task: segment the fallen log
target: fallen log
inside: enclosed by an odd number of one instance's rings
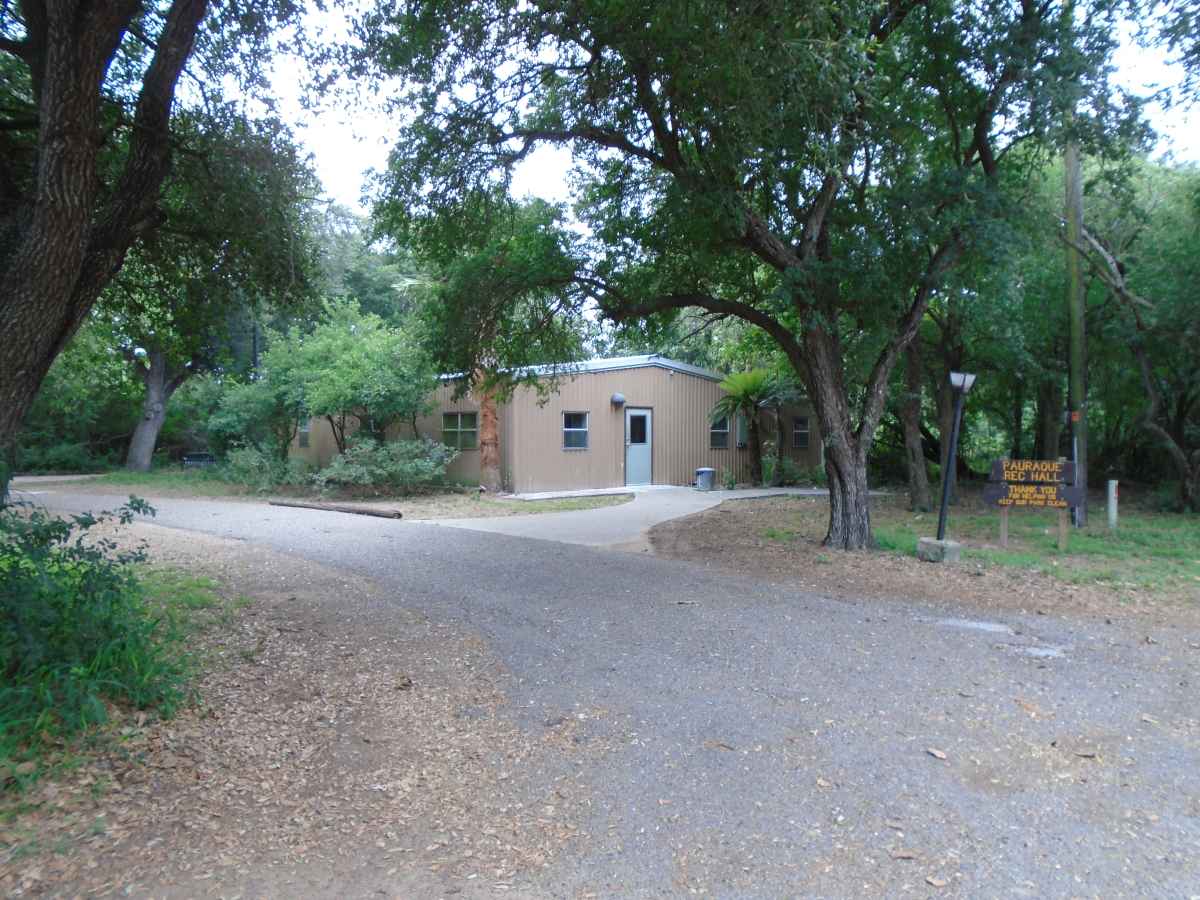
[[[348,513],[394,519],[400,519],[403,515],[401,511],[392,509],[379,509],[367,507],[337,504],[303,502],[297,501],[270,500],[269,504],[275,506],[303,508]]]

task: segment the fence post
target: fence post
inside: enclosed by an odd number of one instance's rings
[[[1003,549],[1008,547],[1008,538],[1009,524],[1008,520],[1009,514],[1009,506],[1003,506],[1000,510],[1000,545]]]
[[[1119,493],[1117,480],[1107,480],[1107,522],[1109,530],[1116,530],[1118,526],[1118,503]]]

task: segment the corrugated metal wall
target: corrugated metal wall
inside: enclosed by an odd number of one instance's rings
[[[724,470],[734,471],[737,481],[749,480],[750,455],[748,449],[736,449],[736,434],[731,434],[729,449],[709,449],[709,412],[723,393],[710,379],[656,367],[586,373],[560,381],[557,391],[543,404],[533,388],[518,389],[510,404],[517,431],[508,437],[514,491],[525,491],[624,486],[625,408],[648,408],[652,410],[652,479],[656,484],[687,484],[693,482],[695,469],[706,465],[717,470],[719,480]],[[562,449],[562,413],[589,412],[589,446],[587,451]],[[784,453],[806,467],[820,463],[819,436],[812,431],[808,450],[791,450],[789,429]],[[613,393],[625,396],[624,408],[611,404]],[[810,428],[816,428],[810,413],[802,407],[790,412],[809,416]]]
[[[443,384],[433,393],[431,414],[417,418],[417,429],[422,437],[437,440],[441,439],[441,413],[446,412],[478,412],[478,404],[472,396],[467,395],[458,400],[453,399],[454,384]],[[337,452],[331,428],[325,418],[313,418],[310,423],[309,448],[299,447],[299,435],[293,442],[290,451],[291,457],[305,460],[315,467],[322,467],[329,464]],[[468,482],[479,480],[479,452],[477,448],[473,450],[464,450],[451,462],[447,473],[450,477]],[[413,438],[413,430],[409,424],[403,423],[389,430],[389,436],[393,438]],[[502,408],[501,415],[502,435],[505,429],[505,420],[508,410]],[[502,454],[505,449],[502,437]]]
[[[655,484],[690,484],[696,468],[704,466],[715,468],[719,485],[726,471],[732,471],[739,482],[749,481],[750,450],[736,448],[736,426],[731,429],[728,449],[710,449],[709,412],[723,393],[710,379],[657,367],[645,367],[580,374],[559,380],[556,392],[541,396],[532,386],[519,388],[500,414],[502,468],[505,484],[517,492],[624,486],[625,408],[652,409],[652,479]],[[820,438],[810,409],[802,406],[785,410],[785,454],[804,467],[821,463]],[[470,395],[453,400],[454,385],[444,384],[434,393],[434,412],[417,420],[422,436],[439,439],[442,412],[478,412],[478,402]],[[324,466],[336,451],[327,422],[313,419],[308,450],[293,447],[292,455]],[[588,449],[563,449],[562,416],[565,411],[589,413]],[[479,451],[462,450],[448,471],[452,477],[468,480],[479,478]],[[810,434],[808,449],[791,449],[791,415],[808,415]],[[611,404],[613,393],[621,393],[627,400],[622,408]],[[396,437],[411,437],[411,428],[406,426],[396,429]],[[772,437],[773,426],[768,426],[764,438]]]
[[[301,447],[299,433],[293,440],[289,453],[290,458],[303,460],[313,467],[318,468],[327,465],[337,453],[337,449],[332,430],[325,418],[314,418],[310,420],[310,427],[308,447]]]

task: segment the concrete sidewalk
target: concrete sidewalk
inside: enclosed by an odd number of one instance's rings
[[[647,530],[658,523],[709,509],[727,500],[786,495],[826,497],[826,489],[786,488],[740,489],[702,492],[689,487],[652,486],[647,488],[631,488],[627,490],[635,495],[631,502],[612,506],[556,513],[539,513],[509,517],[413,520],[424,524],[591,546],[628,546],[642,541]]]

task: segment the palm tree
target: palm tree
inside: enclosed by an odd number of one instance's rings
[[[762,447],[759,415],[761,410],[775,402],[776,387],[770,371],[763,369],[754,369],[749,371],[730,374],[718,386],[727,393],[714,406],[710,414],[711,420],[715,422],[723,418],[732,423],[739,414],[747,421],[751,458],[751,478],[756,485],[763,482]]]
[[[768,403],[774,414],[775,431],[773,471],[769,486],[776,487],[780,485],[784,474],[784,467],[786,432],[785,419],[783,409],[785,405],[797,405],[804,399],[803,389],[794,378],[777,370],[773,382],[773,392]]]

